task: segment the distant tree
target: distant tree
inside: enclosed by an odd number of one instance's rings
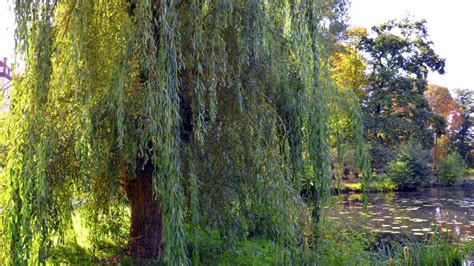
[[[445,118],[442,114],[437,113],[433,113],[431,117],[430,123],[431,129],[433,133],[435,138],[439,137],[446,134],[447,132],[447,122]]]
[[[427,86],[427,76],[429,70],[444,73],[444,60],[433,51],[432,43],[428,38],[428,33],[424,20],[413,22],[406,18],[400,21],[393,20],[372,28],[373,34],[362,38],[358,49],[367,56],[369,74],[368,78],[367,95],[363,102],[366,113],[366,124],[367,136],[372,147],[374,162],[378,168],[386,163],[385,159],[393,157],[399,145],[413,138],[421,144],[424,149],[430,149],[433,145],[433,132],[431,125],[433,113],[427,101],[423,95]]]
[[[453,134],[451,140],[457,149],[460,155],[472,165],[472,159],[470,155],[474,148],[474,116],[474,93],[472,90],[464,89],[457,89],[456,92],[456,103],[459,105],[462,117],[462,122]]]
[[[424,94],[430,104],[431,108],[436,112],[442,114],[446,120],[448,124],[448,133],[451,134],[463,123],[463,119],[461,111],[459,106],[451,95],[450,91],[445,87],[430,84]]]
[[[366,140],[356,140],[354,133],[362,128],[361,124],[363,116],[360,106],[360,99],[365,96],[365,92],[364,88],[367,84],[367,77],[365,72],[366,64],[363,57],[356,48],[361,37],[366,35],[366,28],[351,28],[346,31],[347,36],[336,45],[335,50],[330,56],[329,67],[330,82],[334,85],[339,97],[334,97],[330,104],[332,110],[330,120],[330,128],[331,134],[330,138],[333,149],[333,160],[332,165],[335,166],[333,174],[335,178],[343,176],[344,171],[349,169],[358,176],[360,172],[361,168],[356,161],[364,161],[368,164],[368,159],[362,154],[368,154],[365,146],[363,151],[355,149],[354,141],[366,143]],[[360,117],[354,117],[355,113],[360,113]]]
[[[452,148],[452,146],[448,136],[444,135],[436,139],[436,142],[433,148],[433,163],[436,168],[439,163],[445,159],[449,152]]]
[[[442,114],[438,113],[434,113],[431,118],[431,129],[433,133],[434,141],[434,145],[432,150],[433,164],[434,168],[436,168],[438,154],[438,143],[439,139],[447,133],[447,122],[445,118]]]
[[[344,90],[349,89],[353,90],[356,95],[361,99],[366,93],[363,88],[368,84],[368,82],[365,72],[367,65],[363,57],[359,52],[357,48],[361,38],[367,36],[367,30],[364,28],[349,28],[347,31],[348,38],[339,50],[332,55],[331,60],[331,78],[333,81],[339,88]]]

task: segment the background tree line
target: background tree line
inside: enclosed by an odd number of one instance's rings
[[[447,159],[448,155],[455,156],[458,163],[472,167],[473,130],[472,126],[473,94],[469,89],[455,89],[456,98],[452,97],[448,89],[434,85],[428,85],[427,76],[430,71],[443,73],[445,62],[433,49],[433,44],[429,39],[425,21],[413,21],[406,18],[399,21],[394,20],[372,28],[370,32],[363,28],[353,28],[348,30],[348,39],[341,43],[341,50],[333,55],[333,80],[342,88],[351,88],[358,97],[364,113],[364,130],[371,156],[371,167],[374,175],[389,175],[399,188],[415,189],[432,182],[432,176],[439,174],[437,166]],[[350,170],[350,158],[346,158],[346,175]],[[457,180],[463,174],[457,174]]]

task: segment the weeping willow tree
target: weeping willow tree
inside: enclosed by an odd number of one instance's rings
[[[318,209],[330,193],[331,167],[330,148],[330,124],[332,106],[340,101],[328,74],[329,44],[336,42],[346,1],[326,0],[317,1],[163,0],[159,1],[113,0],[20,0],[15,2],[17,52],[24,61],[24,71],[15,78],[12,95],[10,131],[13,135],[7,170],[9,178],[6,228],[9,257],[14,264],[45,262],[52,247],[60,244],[79,202],[87,209],[88,219],[97,237],[111,227],[98,227],[102,220],[112,224],[121,213],[117,207],[125,200],[130,209],[130,221],[127,251],[132,258],[161,259],[170,264],[187,264],[198,259],[197,241],[190,250],[186,245],[187,238],[194,238],[200,228],[218,231],[230,246],[240,238],[252,235],[263,235],[275,241],[279,247],[294,246],[302,248],[304,230],[308,220],[318,221]],[[357,142],[363,143],[357,108],[353,108],[353,133]],[[312,219],[306,218],[306,207],[314,209]],[[281,251],[281,260],[291,260],[292,255]],[[185,225],[190,225],[191,233],[185,235]],[[358,103],[344,101],[351,106]]]

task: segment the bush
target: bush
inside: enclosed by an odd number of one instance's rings
[[[451,185],[455,183],[461,179],[464,174],[465,165],[463,160],[461,156],[458,152],[454,151],[444,158],[444,159],[439,166],[439,170],[438,172],[440,179],[440,183],[447,184]]]
[[[388,166],[388,175],[398,189],[403,190],[415,190],[427,185],[431,182],[431,170],[429,166],[430,158],[429,151],[422,148],[420,144],[416,143],[411,143],[406,147],[402,148],[396,160],[392,161]]]

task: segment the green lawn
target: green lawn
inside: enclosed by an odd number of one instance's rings
[[[467,169],[465,173],[465,178],[464,176],[463,180],[470,181],[474,181],[474,168],[470,168],[468,169]]]
[[[395,190],[395,185],[387,178],[372,178],[374,179],[368,182],[368,192],[382,192],[391,191]],[[333,182],[333,190],[341,192],[363,192],[362,185],[362,181],[358,180],[343,180],[338,184],[337,182]]]

